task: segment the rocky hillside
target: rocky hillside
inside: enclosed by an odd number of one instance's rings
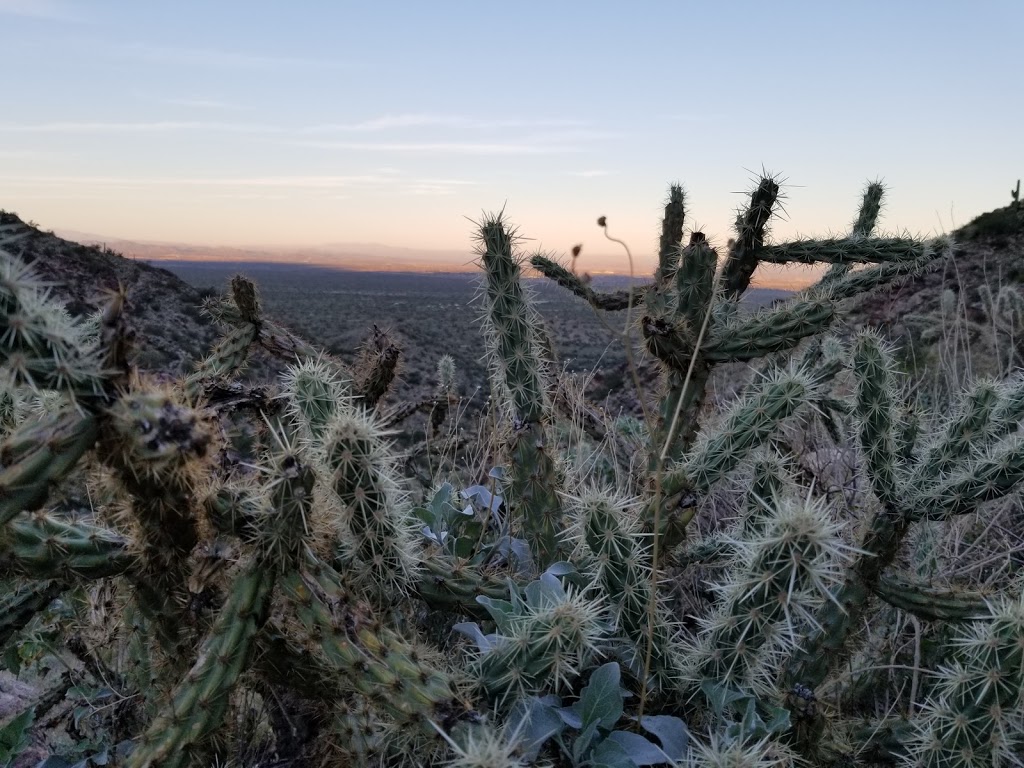
[[[957,252],[926,273],[897,285],[851,300],[845,308],[844,325],[850,330],[857,327],[870,326],[880,329],[899,345],[910,370],[920,370],[929,366],[955,368],[958,360],[965,361],[969,349],[972,374],[990,374],[1000,376],[1024,364],[1024,207],[1008,206],[982,215],[952,234],[959,244]]]
[[[71,242],[27,224],[14,214],[0,211],[0,232],[19,237],[7,248],[27,262],[46,280],[52,283],[54,293],[66,301],[68,310],[75,315],[88,315],[100,308],[106,294],[122,285],[127,289],[127,315],[129,327],[135,334],[135,362],[141,369],[184,372],[191,361],[204,354],[217,339],[217,329],[200,313],[201,293],[166,270],[126,258],[108,249]]]

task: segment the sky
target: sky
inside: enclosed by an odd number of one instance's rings
[[[212,245],[277,246],[374,243],[411,248],[471,251],[475,220],[500,208],[525,238],[524,248],[562,254],[582,242],[581,269],[627,271],[621,251],[604,239],[595,219],[608,216],[609,232],[629,243],[640,272],[653,265],[661,208],[670,182],[684,183],[693,224],[724,246],[743,196],[763,169],[784,179],[785,214],[772,228],[776,239],[846,232],[866,181],[882,178],[889,190],[881,229],[931,235],[958,227],[984,211],[1010,203],[1009,190],[1024,172],[1022,0],[834,2],[529,2],[320,2],[77,0],[0,0],[0,206],[44,226],[116,238]]]

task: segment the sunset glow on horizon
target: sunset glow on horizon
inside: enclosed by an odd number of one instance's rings
[[[7,74],[0,126],[0,206],[49,229],[113,239],[220,247],[307,249],[377,244],[455,260],[472,251],[473,221],[502,208],[532,248],[563,255],[582,242],[581,270],[628,273],[621,248],[607,241],[594,221],[606,214],[611,233],[630,244],[638,274],[650,272],[667,185],[681,181],[688,192],[689,222],[724,247],[738,206],[763,168],[783,178],[786,214],[771,228],[776,238],[844,233],[854,217],[865,182],[881,177],[889,189],[880,230],[936,234],[1009,202],[1009,190],[1024,171],[1019,134],[1024,115],[1017,74],[1024,3],[864,2],[843,7],[813,3],[519,3],[509,7],[440,3],[228,2],[132,3],[125,0],[0,0],[0,59]]]

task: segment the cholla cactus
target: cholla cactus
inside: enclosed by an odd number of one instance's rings
[[[12,585],[0,602],[0,642],[17,642],[57,595],[89,593],[103,579],[123,620],[95,622],[69,600],[87,657],[120,692],[133,746],[127,767],[207,765],[230,758],[227,738],[242,691],[257,690],[263,702],[288,701],[289,715],[323,727],[311,754],[324,763],[517,767],[548,764],[751,766],[848,761],[857,753],[922,765],[1010,764],[1020,728],[1021,604],[964,584],[942,583],[943,539],[951,522],[1017,490],[1024,475],[1024,378],[976,381],[947,412],[911,418],[892,351],[876,333],[861,334],[850,344],[822,336],[845,297],[918,273],[956,247],[951,240],[874,236],[884,192],[880,183],[869,184],[849,236],[776,244],[768,232],[782,192],[777,178],[764,177],[738,215],[736,237],[720,256],[701,233],[686,233],[687,199],[679,185],[669,190],[653,281],[640,289],[606,294],[550,259],[536,254],[530,263],[602,312],[629,311],[663,377],[650,422],[625,432],[555,372],[558,329],[546,329],[522,282],[515,235],[500,215],[485,218],[478,238],[496,425],[485,438],[500,464],[482,481],[447,461],[420,500],[404,475],[388,430],[416,412],[428,413],[431,440],[456,400],[454,363],[442,356],[432,396],[387,407],[401,354],[389,334],[375,329],[352,371],[263,317],[254,284],[238,276],[229,297],[207,306],[225,329],[223,341],[182,380],[169,385],[142,377],[128,367],[119,293],[89,326],[70,319],[33,272],[7,252],[0,253],[0,578]],[[888,690],[916,716],[912,723],[844,720],[833,700],[854,718],[878,717],[859,697],[882,646],[905,635],[899,623],[863,639],[860,626],[910,613],[923,628],[928,652],[912,666],[940,671],[938,684]],[[798,419],[821,425],[840,444],[852,433],[864,481],[845,508],[824,498],[780,432]],[[775,306],[747,313],[739,302],[761,263],[829,264],[822,282]],[[557,437],[570,433],[597,459],[610,444],[626,454],[606,488],[569,470]],[[706,399],[716,365],[766,358],[751,384],[719,415],[708,414]],[[280,387],[256,390],[230,382],[257,346],[284,361]],[[693,564],[715,564],[715,582],[680,611],[672,590]],[[693,523],[737,482],[749,485],[732,524]],[[280,726],[259,731],[274,750],[288,752],[293,736]],[[455,625],[471,642],[448,637],[454,615],[481,622]],[[832,380],[849,376],[853,396],[832,393]],[[1017,309],[1008,294],[993,303],[1009,319]],[[908,540],[923,556],[901,571]],[[842,661],[853,659],[863,673],[850,684]],[[681,716],[708,736],[689,740]],[[949,644],[943,623],[967,626]],[[89,488],[91,509],[78,499]]]

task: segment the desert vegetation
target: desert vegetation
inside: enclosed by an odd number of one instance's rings
[[[482,284],[468,305],[440,290],[435,303],[388,296],[409,327],[382,322],[356,342],[351,327],[323,329],[325,297],[302,302],[237,275],[226,292],[208,292],[203,311],[220,329],[220,341],[185,370],[151,370],[132,348],[130,292],[114,291],[95,314],[73,316],[20,254],[15,233],[1,234],[0,559],[2,663],[35,693],[0,729],[0,761],[21,765],[448,765],[457,768],[530,766],[1015,765],[1024,757],[1024,609],[1019,492],[1024,466],[1020,280],[1004,273],[981,293],[935,292],[891,336],[847,322],[853,314],[870,315],[870,293],[934,273],[957,259],[962,240],[880,235],[881,184],[868,184],[848,235],[780,243],[769,236],[781,193],[775,177],[759,178],[722,254],[687,226],[686,195],[674,185],[666,201],[656,272],[641,284],[599,286],[547,255],[523,253],[514,229],[499,215],[485,217],[475,232]],[[394,389],[405,358],[428,345],[420,333],[443,303],[479,322],[478,354],[449,325],[428,377],[420,360],[415,391]],[[819,283],[761,308],[742,303],[758,266],[771,263],[825,264]],[[594,402],[585,374],[611,353],[630,407]],[[352,311],[373,321],[384,299],[370,292]],[[530,291],[522,271],[527,264],[552,282]],[[598,329],[608,341],[573,355]],[[585,315],[586,331],[561,328]]]

